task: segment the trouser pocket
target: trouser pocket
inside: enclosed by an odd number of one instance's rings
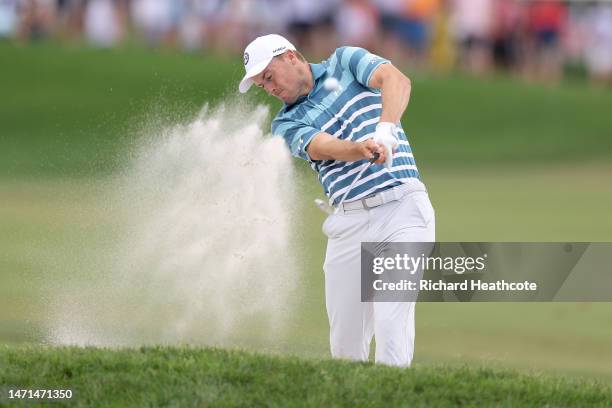
[[[330,239],[335,239],[348,237],[362,232],[364,224],[367,224],[367,213],[363,212],[359,212],[361,213],[349,214],[336,213],[328,216],[322,226],[323,233]]]
[[[413,200],[415,208],[416,208],[425,226],[430,224],[435,218],[435,214],[434,210],[427,193],[425,192],[419,192],[408,195],[410,196],[405,198]]]

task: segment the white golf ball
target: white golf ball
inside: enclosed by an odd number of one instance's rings
[[[338,91],[340,88],[340,84],[338,80],[334,77],[330,77],[325,80],[323,85],[325,89],[326,90],[332,92]]]

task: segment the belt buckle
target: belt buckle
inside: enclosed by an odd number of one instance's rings
[[[372,208],[374,208],[378,205],[370,206],[368,205],[366,200],[370,198],[372,198],[377,194],[371,194],[371,195],[364,197],[360,200],[364,208],[364,209],[368,210]]]

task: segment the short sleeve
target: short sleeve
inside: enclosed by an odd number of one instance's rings
[[[357,47],[350,47],[346,46],[336,49],[335,54],[338,62],[343,69],[350,71],[357,81],[363,86],[368,87],[368,84],[371,77],[376,68],[385,63],[390,63],[390,61],[379,56],[371,53],[365,49]]]
[[[282,118],[275,118],[272,123],[272,134],[275,136],[282,136],[289,148],[291,153],[294,157],[298,157],[310,162],[312,161],[306,150],[308,146],[316,134],[321,133],[321,130],[315,128],[301,122]]]

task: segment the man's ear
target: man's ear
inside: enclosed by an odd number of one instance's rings
[[[293,51],[292,50],[288,50],[285,54],[289,61],[292,65],[296,65],[297,61],[297,57]]]

